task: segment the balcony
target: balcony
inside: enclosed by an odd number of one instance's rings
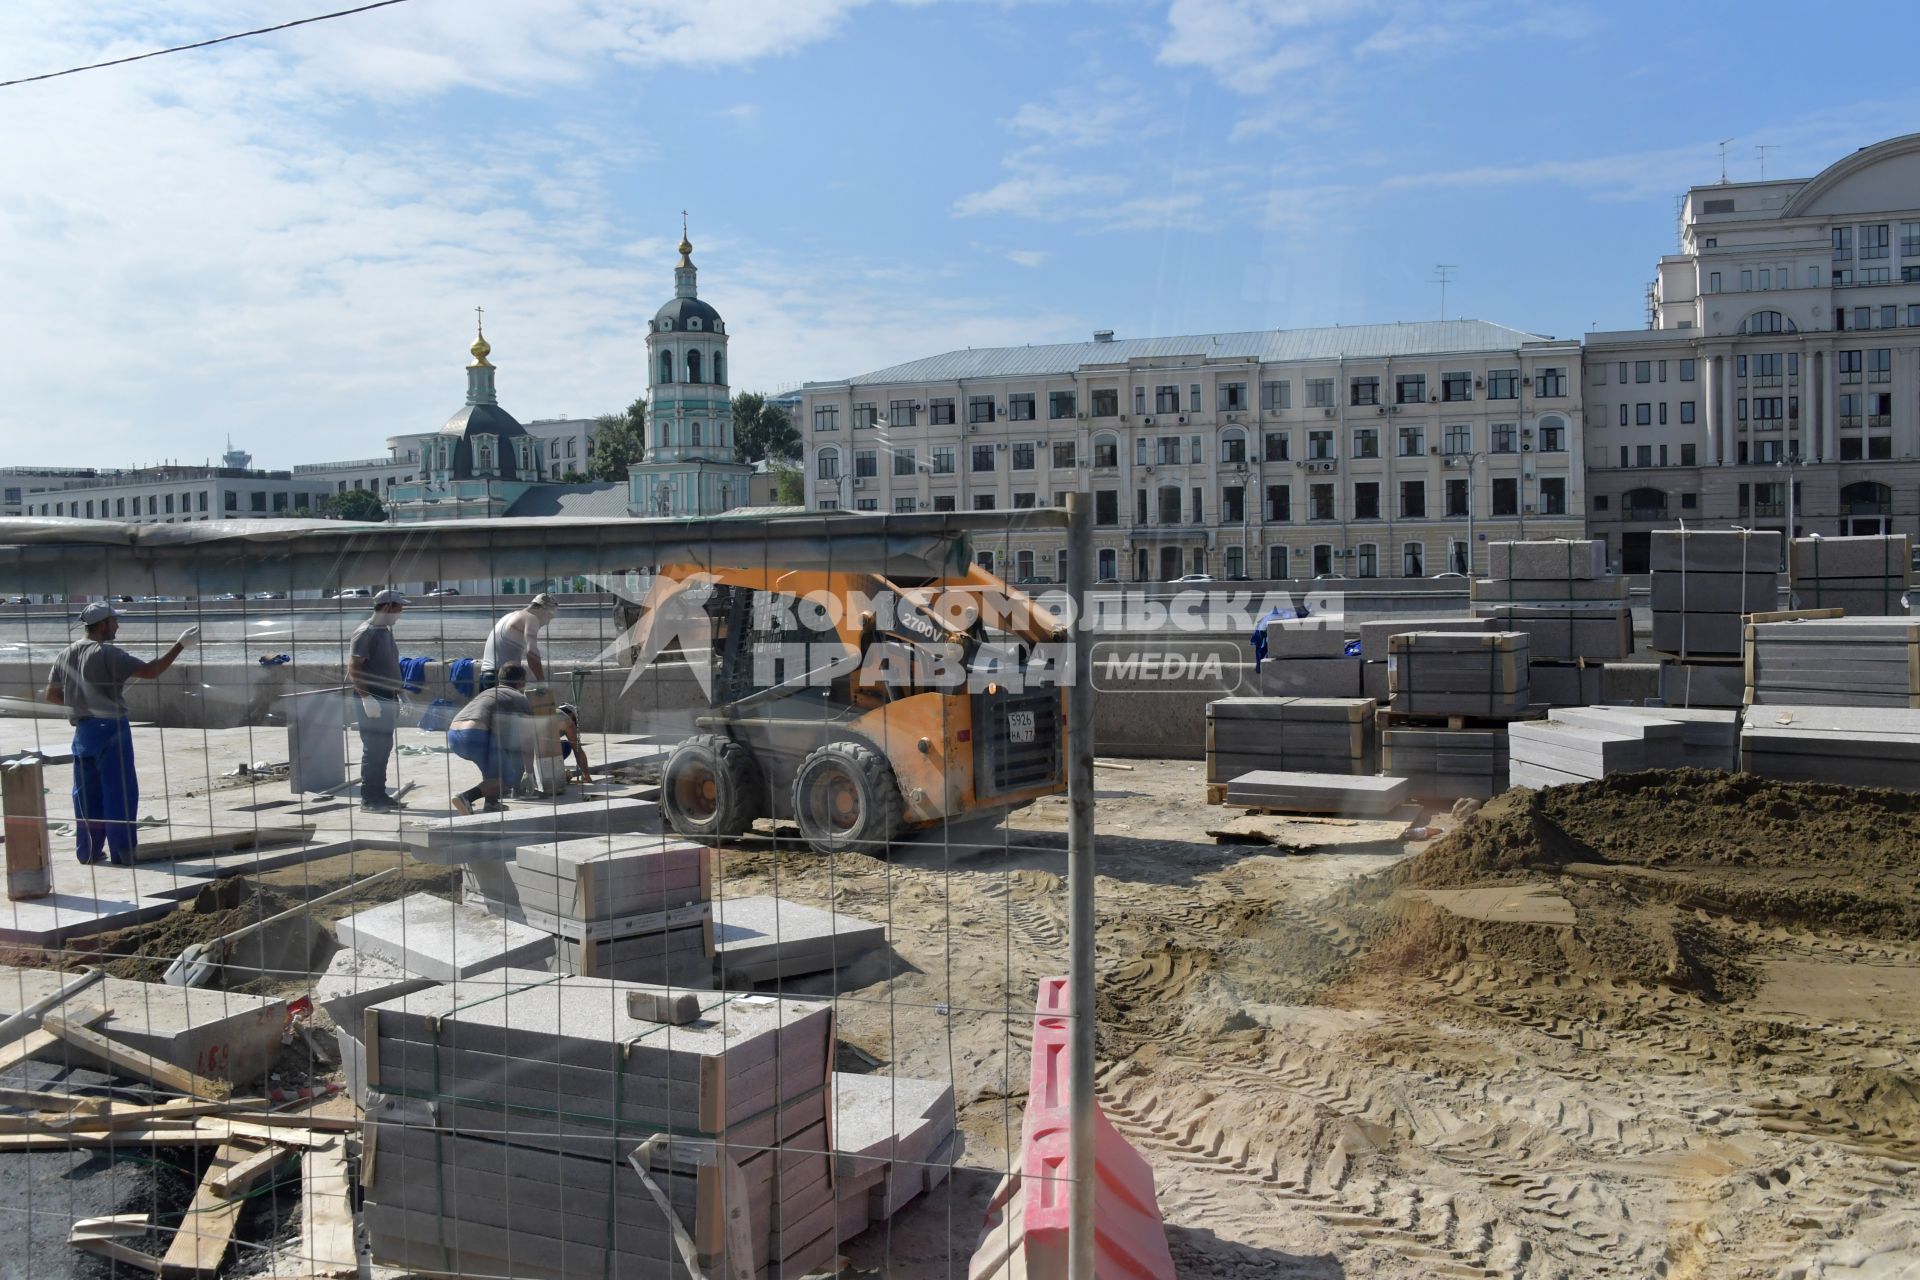
[[[1750,513],[1755,516],[1762,517],[1777,517],[1785,515],[1785,503],[1780,501],[1756,502],[1750,503]]]
[[[1866,420],[1867,427],[1871,430],[1891,430],[1891,414],[1869,414]]]
[[[1668,517],[1668,506],[1664,502],[1650,505],[1627,505],[1622,508],[1623,517],[1629,521],[1665,521]]]

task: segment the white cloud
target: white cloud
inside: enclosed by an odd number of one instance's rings
[[[1086,220],[1102,216],[1106,207],[1124,195],[1127,183],[1111,174],[1074,173],[1028,155],[1016,154],[1005,162],[1014,174],[987,190],[966,195],[956,202],[954,212],[959,217],[1010,215],[1046,221]]]
[[[1280,75],[1309,68],[1330,55],[1329,44],[1316,33],[1375,6],[1376,0],[1173,0],[1168,13],[1168,32],[1157,57],[1165,65],[1197,67],[1212,73],[1223,85],[1247,94],[1266,91]]]
[[[1018,265],[1028,268],[1036,268],[1045,264],[1052,256],[1049,252],[1038,250],[1007,250],[1003,256]]]
[[[757,119],[760,113],[758,104],[747,102],[743,102],[726,107],[722,113],[725,117],[740,123],[750,123]]]
[[[1149,136],[1163,131],[1151,118],[1150,108],[1142,93],[1123,82],[1109,79],[1085,88],[1066,88],[1057,91],[1044,102],[1024,103],[1006,123],[1016,131],[1070,147],[1091,147]]]

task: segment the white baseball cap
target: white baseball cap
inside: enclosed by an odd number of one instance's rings
[[[529,603],[529,607],[552,611],[556,611],[558,603],[555,597],[549,593],[543,592],[534,596]]]
[[[376,608],[384,606],[407,606],[412,602],[400,592],[389,589],[383,589],[373,596],[372,603]]]
[[[95,601],[86,605],[79,614],[79,621],[82,626],[90,627],[103,621],[121,616],[107,601]]]

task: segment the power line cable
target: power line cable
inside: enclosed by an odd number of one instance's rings
[[[42,74],[0,82],[0,89],[61,77],[87,71],[117,66],[169,54],[205,48],[224,43],[282,31],[301,26],[361,13],[401,3],[405,0],[372,0],[372,2],[350,8],[196,42]]]

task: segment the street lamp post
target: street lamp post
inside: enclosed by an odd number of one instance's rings
[[[1474,575],[1473,556],[1475,541],[1475,468],[1479,459],[1485,455],[1480,451],[1470,451],[1464,455],[1466,461],[1468,486],[1467,497],[1467,547],[1465,572],[1470,580]]]

